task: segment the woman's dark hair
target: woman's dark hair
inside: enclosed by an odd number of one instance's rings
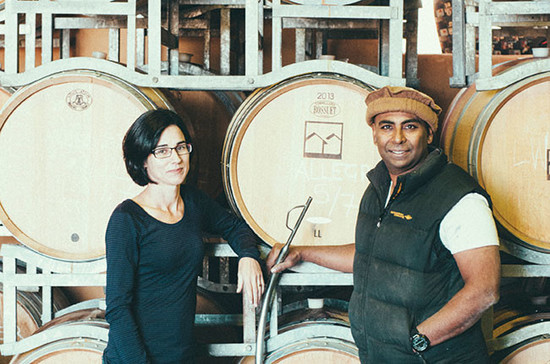
[[[163,131],[170,125],[176,125],[183,133],[187,143],[192,143],[190,134],[181,117],[173,111],[164,109],[154,109],[146,112],[139,116],[127,131],[123,141],[123,155],[127,171],[134,182],[141,186],[145,186],[149,183],[156,183],[149,179],[145,166],[145,162],[150,153],[157,145]]]

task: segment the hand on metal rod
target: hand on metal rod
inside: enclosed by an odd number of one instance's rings
[[[263,299],[260,317],[258,325],[258,328],[256,344],[256,355],[255,360],[256,364],[264,363],[265,341],[265,335],[267,314],[270,309],[274,291],[278,281],[279,274],[277,273],[271,275],[267,289]],[[277,259],[277,264],[283,261],[288,253],[289,247],[306,213],[312,201],[312,197],[309,196],[305,204],[301,206],[297,206],[289,211],[287,215],[287,227],[292,231],[286,243],[283,247]],[[288,225],[288,218],[291,211],[302,206],[303,209],[295,224],[294,228],[290,228]]]

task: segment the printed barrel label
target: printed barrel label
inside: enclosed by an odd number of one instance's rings
[[[91,94],[86,91],[82,89],[76,89],[69,93],[66,97],[66,102],[68,106],[72,109],[76,111],[82,111],[88,108],[92,103],[92,98]]]

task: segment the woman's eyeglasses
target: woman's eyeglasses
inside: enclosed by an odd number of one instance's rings
[[[152,150],[151,152],[155,158],[162,159],[169,158],[172,154],[172,150],[175,150],[177,154],[181,156],[189,154],[192,150],[192,145],[189,143],[183,142],[178,144],[174,147],[158,147]]]

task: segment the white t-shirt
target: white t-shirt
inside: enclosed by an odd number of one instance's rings
[[[443,243],[450,251],[453,254],[467,250],[486,246],[499,245],[499,240],[492,212],[487,201],[484,196],[476,193],[469,193],[462,198],[447,214],[442,221],[440,227],[440,237]]]
[[[439,232],[441,240],[444,246],[453,254],[472,249],[488,246],[499,246],[499,240],[491,209],[485,197],[477,193],[469,193],[462,198],[445,216],[441,222]],[[391,196],[388,194],[386,206]]]

